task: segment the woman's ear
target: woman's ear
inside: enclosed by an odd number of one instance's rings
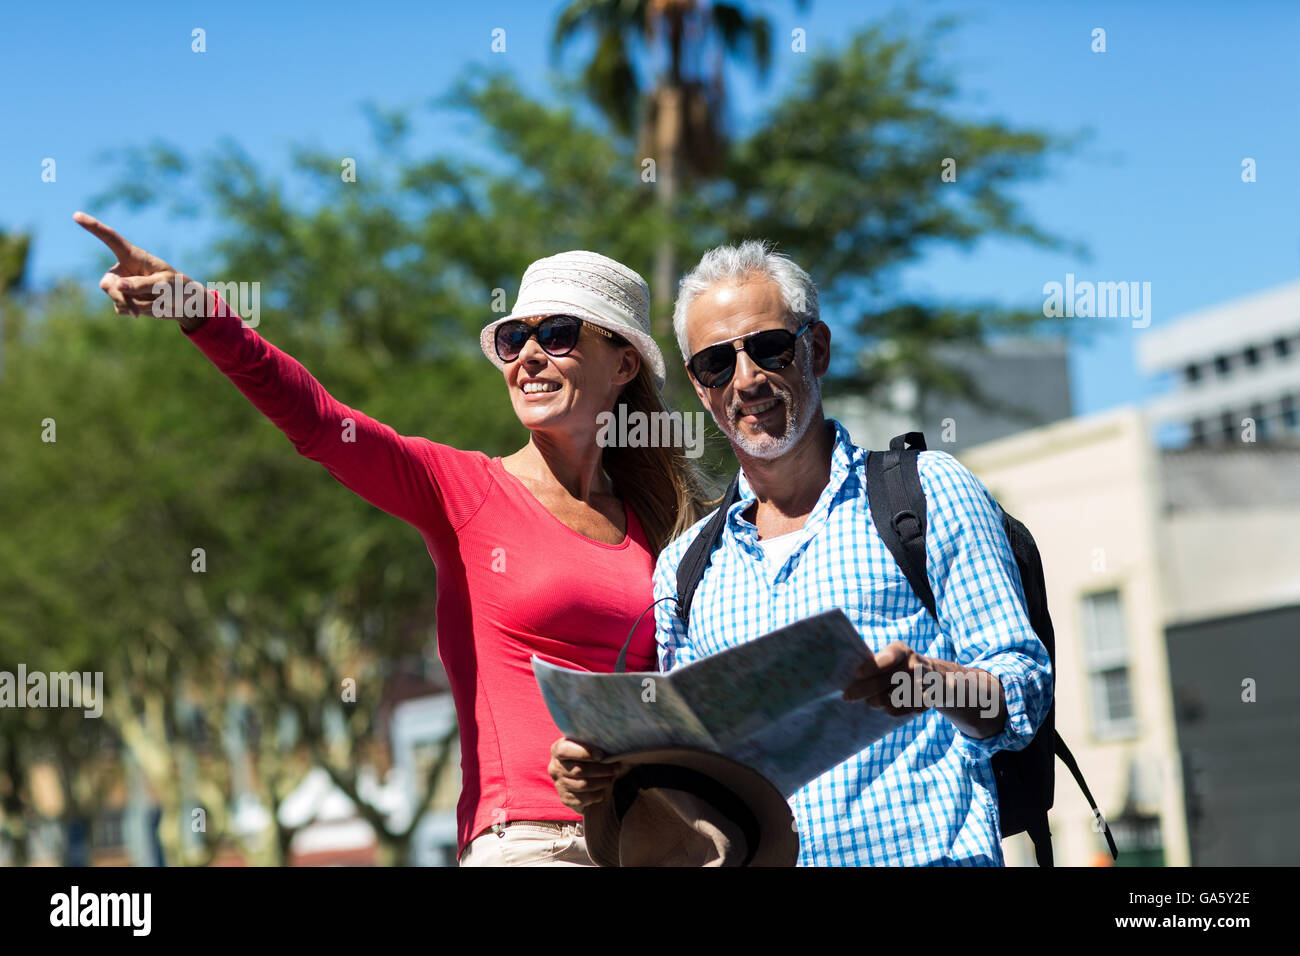
[[[642,359],[634,346],[628,346],[622,349],[622,354],[612,382],[617,385],[625,385],[634,380],[639,372]]]

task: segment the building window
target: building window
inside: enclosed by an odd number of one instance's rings
[[[1229,371],[1229,360],[1227,356],[1221,355],[1215,358],[1214,362],[1217,373],[1221,376],[1227,375]]]
[[[1119,858],[1114,865],[1138,867],[1160,867],[1165,865],[1165,856],[1159,815],[1141,814],[1129,808],[1123,813],[1107,821],[1119,853]],[[1105,845],[1103,839],[1096,840],[1099,851]]]
[[[1184,369],[1184,379],[1186,383],[1191,384],[1197,382],[1200,377],[1200,367],[1195,364],[1189,364]]]
[[[1198,418],[1192,420],[1190,424],[1191,434],[1191,444],[1198,446],[1203,446],[1206,442],[1206,429],[1204,420]]]
[[[1296,395],[1286,395],[1281,400],[1280,407],[1282,420],[1288,428],[1296,428],[1300,421],[1300,417],[1297,416],[1296,399]]]
[[[1264,406],[1260,403],[1252,403],[1250,411],[1250,417],[1254,420],[1257,439],[1265,439],[1268,434],[1268,420],[1265,414]]]
[[[1245,361],[1248,366],[1253,366],[1258,364],[1259,360],[1259,352],[1257,348],[1253,346],[1246,348],[1244,352]]]
[[[1275,354],[1278,358],[1284,358],[1289,354],[1290,348],[1290,344],[1285,337],[1280,337],[1273,341],[1273,347]]]
[[[1223,441],[1229,443],[1234,442],[1238,436],[1238,426],[1235,415],[1231,412],[1223,412],[1220,419]]]
[[[1082,612],[1084,653],[1089,682],[1094,737],[1104,739],[1133,736],[1136,730],[1122,606],[1118,589],[1084,596]]]

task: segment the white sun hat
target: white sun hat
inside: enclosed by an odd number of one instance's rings
[[[511,313],[490,323],[482,329],[480,342],[483,353],[498,369],[506,367],[495,351],[495,330],[502,322],[559,314],[573,315],[621,336],[634,346],[651,369],[657,388],[662,389],[665,381],[665,362],[660,349],[650,334],[649,308],[650,298],[648,285],[638,273],[612,259],[593,252],[577,250],[562,253],[533,262],[524,273],[515,307]]]

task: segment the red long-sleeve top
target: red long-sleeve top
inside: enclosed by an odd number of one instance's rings
[[[627,508],[627,535],[621,544],[606,546],[562,525],[498,459],[405,435],[334,399],[302,364],[264,339],[235,316],[214,292],[212,318],[188,337],[235,386],[286,435],[300,454],[323,465],[334,478],[370,503],[419,529],[437,570],[436,622],[439,654],[448,675],[460,725],[462,790],[457,809],[459,850],[492,824],[512,820],[580,820],[581,816],[561,804],[547,771],[551,743],[560,735],[543,702],[529,662],[532,655],[573,668],[609,673],[635,619],[651,602],[654,558],[633,511]],[[653,615],[645,615],[629,650],[628,670],[656,669]]]

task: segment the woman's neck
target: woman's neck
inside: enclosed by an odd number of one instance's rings
[[[503,461],[511,472],[521,478],[526,477],[538,482],[559,487],[576,500],[590,503],[597,497],[613,495],[612,486],[602,467],[602,448],[594,441],[594,435],[578,441],[571,436],[534,432],[527,445]]]

